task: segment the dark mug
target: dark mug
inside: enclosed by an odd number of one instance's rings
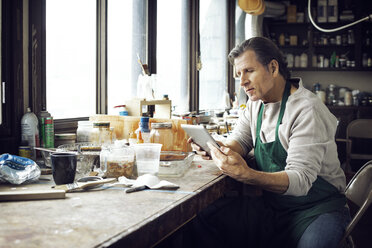
[[[73,183],[75,178],[77,163],[77,155],[73,153],[52,153],[51,156],[52,172],[54,181],[56,185]]]

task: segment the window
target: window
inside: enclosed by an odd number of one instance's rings
[[[2,98],[3,100],[2,79],[3,81],[2,74],[2,60],[0,59],[0,94],[0,126],[3,122],[3,112],[2,107],[3,103]],[[0,58],[2,58],[2,23],[2,1],[0,0]]]
[[[224,109],[228,107],[229,101],[226,101],[227,87],[227,62],[228,46],[226,37],[227,31],[227,0],[204,0],[200,2],[200,49],[202,68],[199,74],[200,79],[199,106],[199,110],[212,109]]]
[[[182,18],[186,18],[184,14],[186,12],[182,7],[182,0],[157,0],[157,57],[157,72],[155,89],[156,97],[161,99],[164,94],[168,95],[170,100],[172,100],[172,104],[177,112],[188,111],[188,100],[183,95],[187,94],[185,87],[182,87],[182,82],[187,83],[181,71],[183,65],[187,67],[187,62],[182,55],[182,41],[183,33],[187,31],[182,29]]]
[[[137,96],[137,83],[141,70],[137,60],[137,54],[143,63],[147,63],[157,82],[153,86],[156,99],[168,95],[176,112],[201,109],[224,109],[230,104],[226,99],[229,79],[227,55],[230,48],[226,36],[228,32],[228,0],[205,0],[196,2],[191,0],[159,0],[155,1],[141,0],[132,1],[112,0],[93,1],[89,0],[55,0],[46,2],[46,96],[47,110],[57,119],[88,117],[97,113],[117,114],[116,105],[122,105],[128,100]],[[196,49],[200,50],[202,67],[199,73],[194,69]],[[194,18],[200,18],[196,22]]]
[[[118,111],[114,109],[114,106],[122,105],[135,94],[136,90],[135,84],[138,73],[132,77],[132,66],[140,67],[133,58],[134,54],[136,56],[135,51],[132,51],[132,47],[133,41],[132,37],[133,31],[133,1],[111,0],[108,1],[107,28],[107,49],[108,53],[107,58],[107,85],[108,95],[107,99],[108,105],[108,114],[118,114]]]
[[[52,1],[46,1],[46,83],[47,109],[55,119],[79,117],[92,115],[96,113],[96,5],[96,1],[88,0],[54,0]]]
[[[235,45],[236,45],[253,36],[252,31],[252,15],[246,14],[237,4],[236,6],[236,10],[235,31]],[[239,78],[235,78],[235,94],[238,101],[238,105],[240,106],[242,104],[246,104],[247,99],[248,97],[240,85],[240,80]]]

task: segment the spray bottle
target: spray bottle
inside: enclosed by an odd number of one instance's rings
[[[27,142],[31,149],[31,157],[35,162],[36,160],[36,152],[34,148],[35,146],[38,147],[39,145],[39,132],[38,119],[34,113],[33,112],[32,113],[30,108],[27,108],[27,112],[23,116],[21,120],[21,138],[22,142]]]

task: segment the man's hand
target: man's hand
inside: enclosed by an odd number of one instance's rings
[[[255,170],[249,167],[246,162],[240,154],[227,147],[223,146],[222,145],[219,149],[212,144],[208,143],[208,145],[211,150],[211,155],[213,160],[223,173],[241,182],[248,184],[257,186],[262,189],[277,193],[284,193],[288,189],[289,183],[289,179],[287,174],[285,171],[271,172],[264,172]]]
[[[194,151],[199,155],[203,158],[201,159],[209,160],[211,159],[210,155],[200,147],[200,146],[193,142],[192,138],[189,138],[187,141],[187,143],[190,143],[193,150]],[[218,141],[215,142],[222,146],[225,145],[222,142]]]
[[[211,154],[214,161],[223,173],[241,182],[246,183],[252,170],[247,164],[246,162],[240,154],[227,147],[223,146],[219,148],[215,147],[212,143],[208,143],[208,145],[211,150]]]

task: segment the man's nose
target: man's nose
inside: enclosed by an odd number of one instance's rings
[[[247,77],[243,75],[240,77],[240,86],[244,86],[249,83],[249,81]]]

